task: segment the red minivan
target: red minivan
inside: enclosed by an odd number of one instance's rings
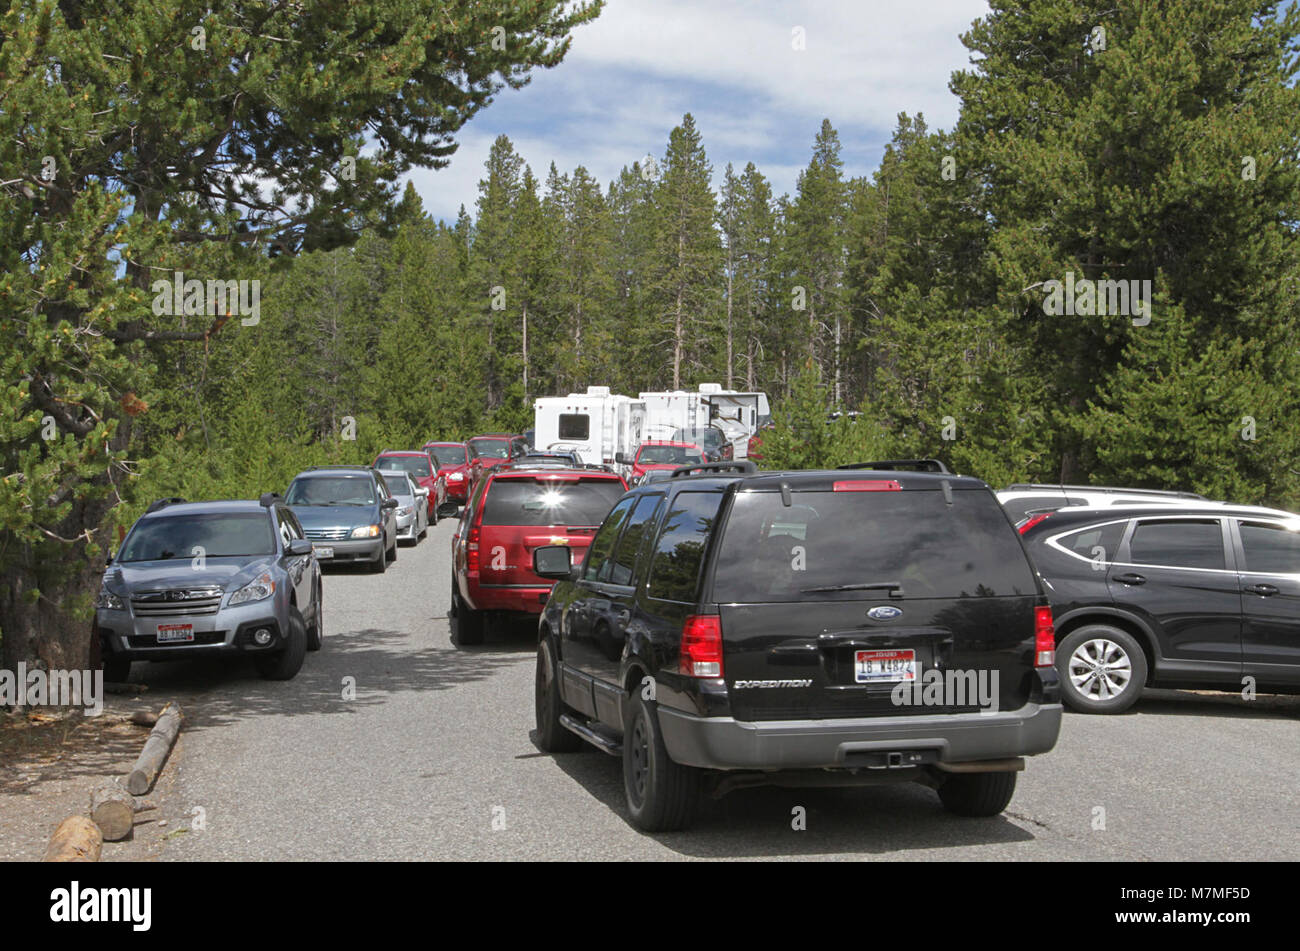
[[[482,643],[485,611],[522,615],[540,615],[553,584],[532,573],[532,550],[547,545],[567,545],[574,549],[573,563],[580,562],[599,524],[628,487],[620,475],[593,469],[528,468],[508,466],[489,470],[477,484],[463,512],[453,541],[451,610],[459,645]]]

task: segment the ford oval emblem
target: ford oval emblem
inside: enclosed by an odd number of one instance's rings
[[[902,615],[902,610],[894,606],[884,605],[871,608],[867,613],[868,617],[877,620],[892,620],[897,618]]]

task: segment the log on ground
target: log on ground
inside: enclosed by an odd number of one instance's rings
[[[44,860],[48,862],[97,862],[101,855],[102,837],[98,826],[86,816],[74,815],[66,819],[57,827],[48,844]]]
[[[136,807],[132,796],[115,783],[103,786],[92,791],[90,801],[90,817],[98,827],[105,841],[120,841],[130,834],[133,824]]]
[[[151,788],[163,766],[181,728],[183,716],[180,706],[170,702],[162,711],[141,753],[128,777],[127,790],[134,795],[142,795]]]

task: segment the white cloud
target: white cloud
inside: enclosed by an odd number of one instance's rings
[[[417,171],[412,177],[431,214],[451,220],[462,202],[472,212],[491,141],[504,132],[542,181],[552,160],[563,174],[582,164],[605,186],[625,166],[647,154],[662,156],[670,131],[689,110],[695,117],[718,182],[728,161],[740,169],[750,160],[771,180],[775,194],[793,191],[799,170],[806,165],[822,117],[829,118],[841,136],[846,174],[865,175],[873,170],[901,112],[923,112],[931,127],[951,127],[957,116],[957,101],[946,88],[952,70],[966,66],[969,55],[957,37],[988,10],[985,0],[925,0],[924,4],[887,4],[872,0],[807,0],[803,2],[741,2],[737,0],[610,0],[598,20],[577,30],[567,59],[555,69],[538,72],[524,90],[506,90],[457,137],[461,146],[446,169]],[[791,49],[791,30],[804,27],[806,50]]]

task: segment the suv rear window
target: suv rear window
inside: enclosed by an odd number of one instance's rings
[[[616,479],[542,480],[509,478],[493,480],[487,492],[481,524],[517,526],[599,526],[614,504],[625,492],[623,484]]]
[[[737,493],[716,561],[713,600],[725,603],[748,603],[887,598],[890,593],[885,587],[817,590],[897,581],[906,599],[980,597],[1033,594],[1037,591],[1032,569],[1007,516],[991,492],[979,490],[953,490],[951,506],[939,490],[865,492],[795,491],[792,506],[784,507],[780,494],[765,492]]]
[[[1129,543],[1130,550],[1129,561],[1134,564],[1209,569],[1225,569],[1225,558],[1220,524],[1217,520],[1139,521]]]

